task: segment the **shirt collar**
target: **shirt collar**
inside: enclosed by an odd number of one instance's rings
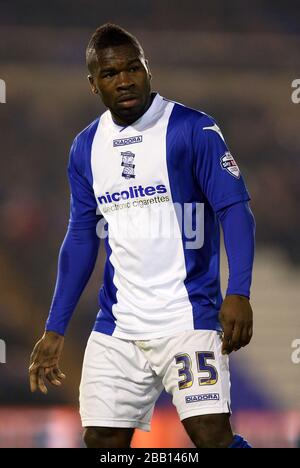
[[[133,130],[139,131],[145,128],[150,123],[154,121],[156,116],[160,111],[163,103],[163,99],[158,93],[154,93],[155,96],[150,106],[144,114],[137,120],[133,123],[127,126],[120,126],[114,122],[110,111],[108,110],[108,114],[109,120],[114,130],[119,133],[125,133],[128,129]]]

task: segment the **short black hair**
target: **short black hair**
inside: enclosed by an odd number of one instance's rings
[[[96,29],[91,38],[88,44],[86,51],[86,61],[90,72],[92,73],[97,65],[97,51],[104,49],[111,47],[125,45],[132,45],[144,58],[144,51],[136,37],[121,27],[115,24],[110,23],[106,23]]]

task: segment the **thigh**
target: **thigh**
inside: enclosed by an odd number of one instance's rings
[[[195,416],[230,413],[230,381],[228,356],[222,355],[221,350],[222,344],[221,335],[218,331],[202,330],[192,330],[172,337],[156,340],[156,344],[149,359],[155,369],[161,377],[166,391],[172,395],[174,404],[181,420]]]
[[[131,428],[124,428],[102,427],[85,427],[84,432],[84,441],[87,448],[130,448],[130,445],[135,429]]]
[[[216,414],[193,416],[183,420],[182,423],[188,435],[197,448],[226,448],[230,446],[233,440],[233,435],[230,422],[230,413],[225,414]]]
[[[92,332],[85,352],[80,389],[80,411],[83,427],[139,428],[149,432],[151,418],[156,400],[162,388],[158,381],[158,377],[152,371],[146,358],[132,341],[124,340],[97,332]]]

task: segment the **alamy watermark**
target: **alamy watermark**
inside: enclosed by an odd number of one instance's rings
[[[292,92],[291,99],[294,104],[299,104],[300,102],[300,79],[296,79],[292,81],[291,87],[296,89]]]
[[[6,103],[6,84],[4,80],[0,79],[0,103]]]
[[[97,229],[97,234],[100,239],[104,239],[108,237],[111,239],[124,239],[131,240],[133,245],[140,240],[151,239],[157,239],[169,241],[176,239],[182,239],[185,249],[198,249],[204,246],[204,203],[159,203],[165,205],[162,210],[158,202],[154,205],[155,199],[143,200],[127,201],[123,203],[119,203],[103,209],[103,218],[98,222]],[[100,214],[99,208],[96,213]],[[149,210],[150,206],[155,207]],[[153,200],[153,204],[149,203]]]
[[[6,364],[6,344],[4,340],[0,339],[0,363],[4,364],[5,362]]]
[[[294,364],[300,364],[300,339],[295,339],[292,343],[291,347],[295,350],[292,352],[291,359]]]

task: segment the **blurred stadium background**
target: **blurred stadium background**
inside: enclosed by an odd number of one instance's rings
[[[291,363],[292,341],[300,336],[300,182],[300,106],[291,102],[291,82],[300,76],[300,10],[296,1],[255,0],[251,2],[212,0],[208,2],[192,0],[180,1],[136,0],[101,2],[94,0],[57,1],[45,2],[0,0],[0,76],[7,84],[7,104],[0,104],[0,151],[1,157],[0,190],[1,239],[0,252],[0,336],[7,343],[7,364],[0,364],[0,447],[82,447],[80,422],[77,411],[78,388],[84,348],[97,311],[97,294],[102,274],[103,252],[70,326],[67,336],[62,367],[68,378],[63,388],[50,391],[47,397],[30,394],[27,377],[29,356],[33,345],[42,333],[55,283],[58,251],[65,232],[68,218],[69,197],[66,170],[69,148],[74,136],[104,109],[89,92],[84,59],[85,47],[94,28],[108,20],[119,24],[135,33],[143,45],[154,76],[153,88],[167,97],[200,109],[214,116],[220,124],[245,176],[252,198],[251,205],[257,220],[257,250],[252,293],[252,302],[255,314],[255,334],[251,345],[231,358],[233,390],[234,427],[258,447],[300,447],[300,365]],[[189,442],[165,393],[157,403],[151,434],[138,431],[134,440],[134,447],[189,447]],[[226,259],[223,254],[222,278],[225,286],[227,272]]]

